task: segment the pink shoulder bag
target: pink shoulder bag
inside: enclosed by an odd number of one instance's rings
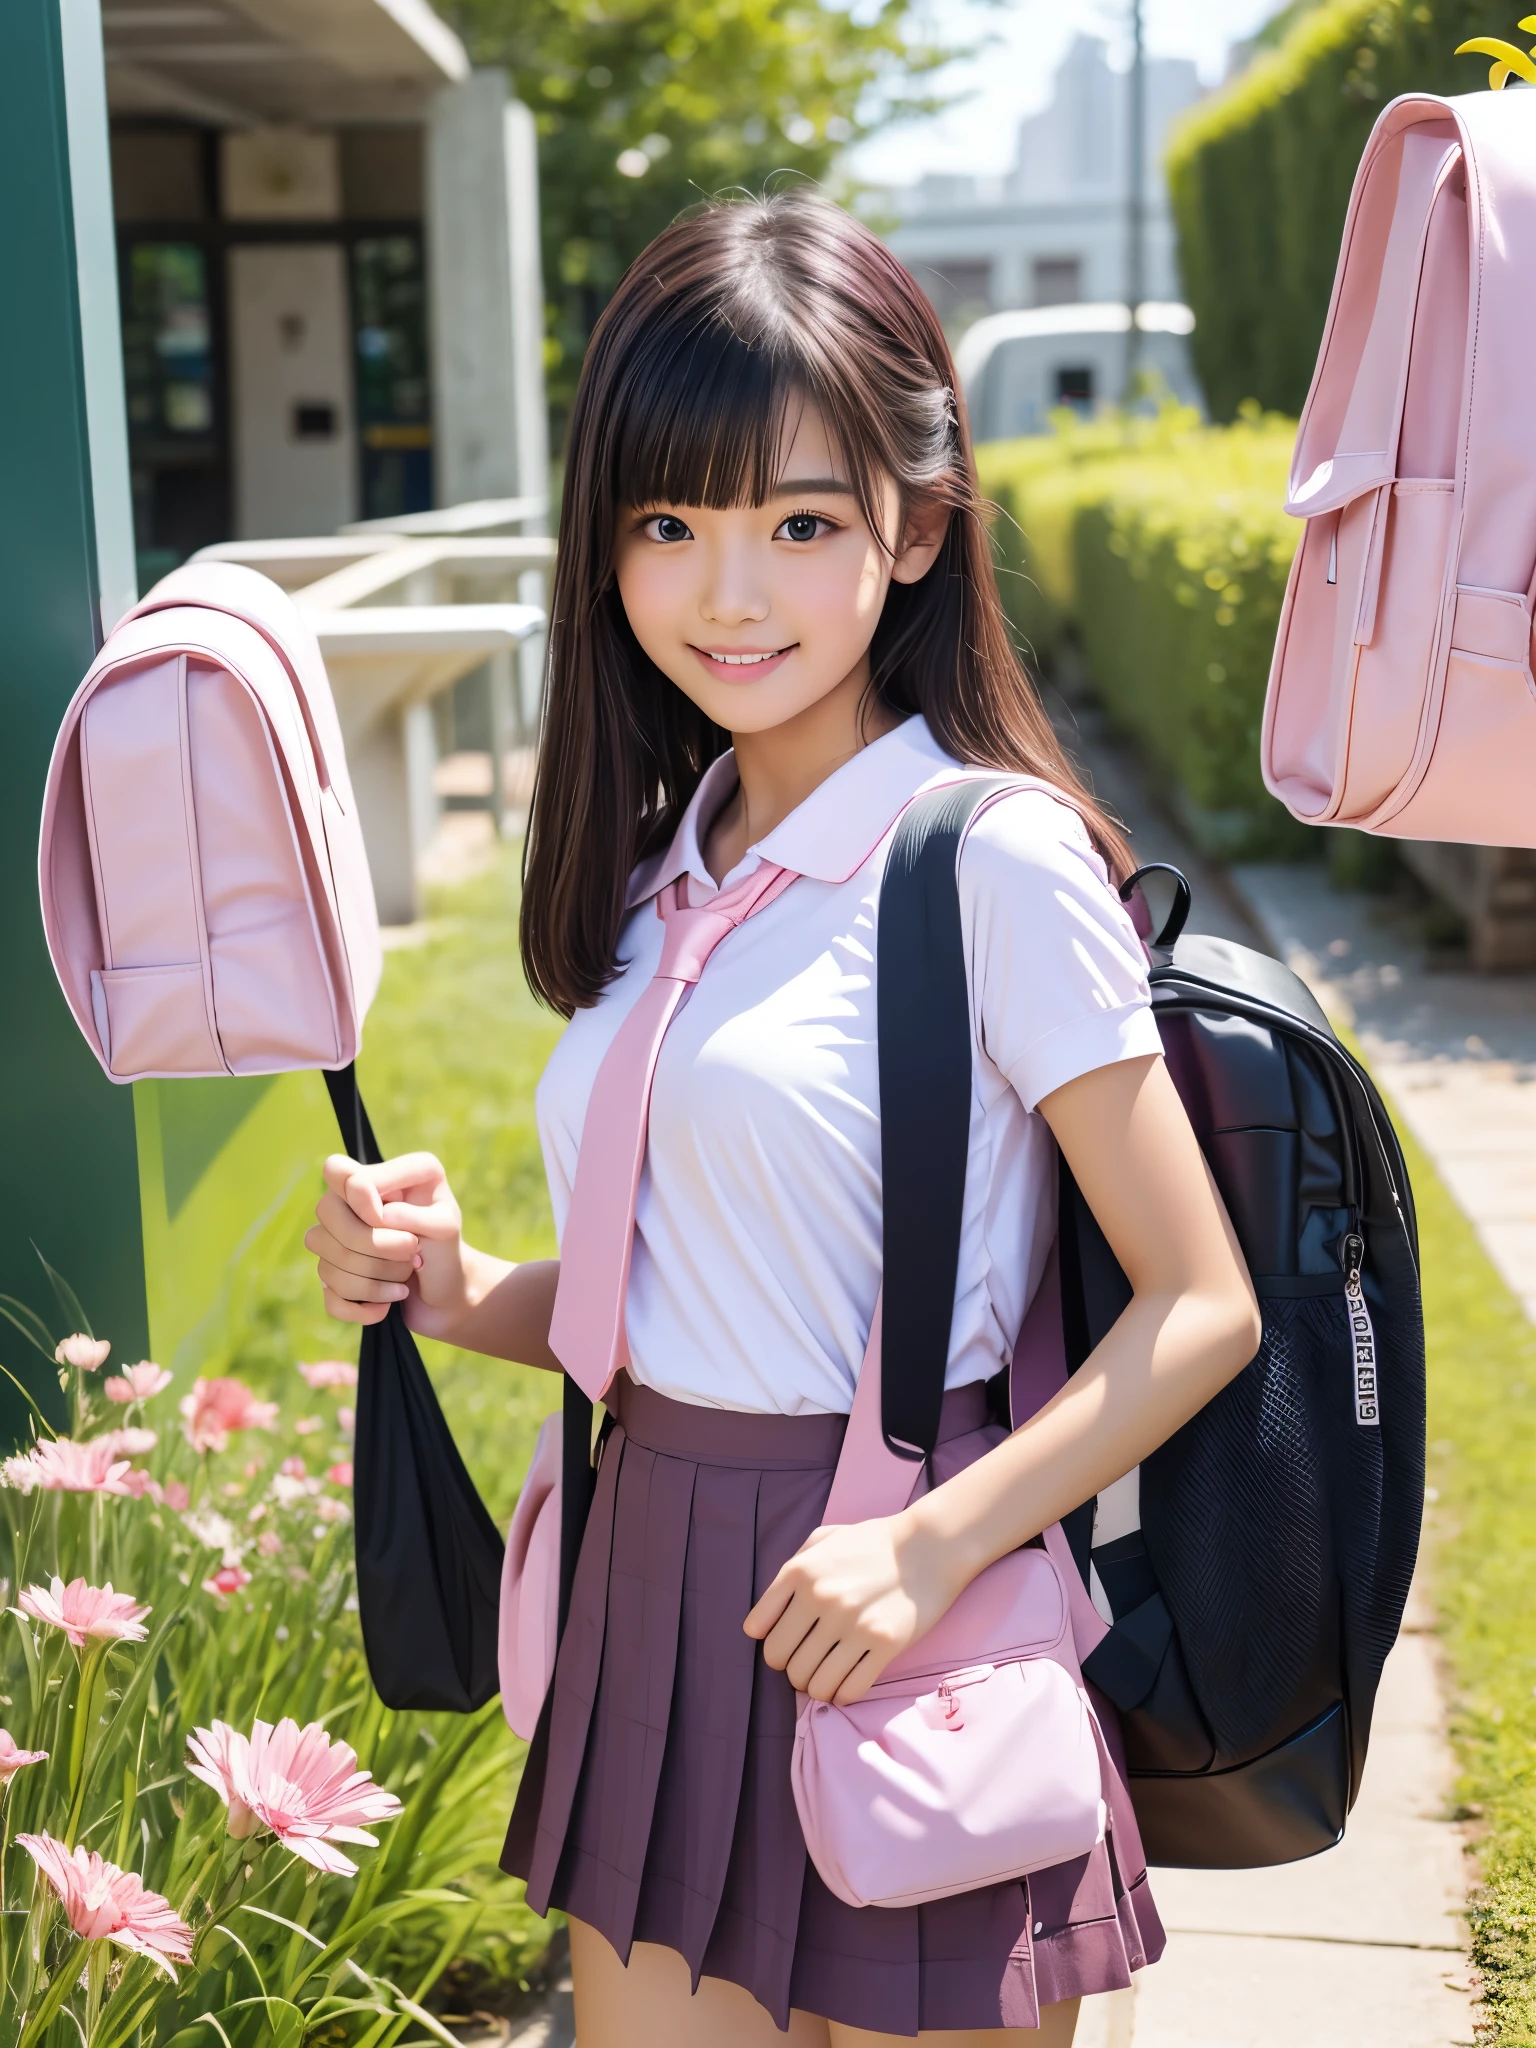
[[[1082,1583],[1059,1523],[1044,1531],[1044,1548],[1021,1547],[980,1572],[935,1626],[897,1658],[863,1700],[848,1708],[800,1697],[792,1758],[793,1791],[809,1854],[828,1889],[850,1906],[908,1906],[1015,1879],[1086,1854],[1103,1839],[1112,1805],[1123,1825],[1133,1825],[1083,1681],[1079,1661],[1107,1632]],[[923,1469],[888,1450],[880,1426],[880,1309],[878,1304],[824,1521],[831,1524],[894,1514],[920,1490]]]

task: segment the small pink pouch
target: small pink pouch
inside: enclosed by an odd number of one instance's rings
[[[503,1709],[508,1723],[519,1736],[531,1741],[553,1673],[557,1644],[561,1519],[562,1416],[558,1411],[544,1420],[511,1524],[504,1557],[499,1609],[498,1662]]]

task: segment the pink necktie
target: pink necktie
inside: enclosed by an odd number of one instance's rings
[[[665,927],[659,966],[617,1033],[598,1070],[587,1109],[569,1213],[561,1246],[561,1268],[550,1329],[550,1346],[572,1378],[593,1401],[600,1400],[617,1372],[628,1363],[625,1316],[637,1191],[646,1148],[650,1096],[660,1045],[688,987],[698,980],[713,948],[743,921],[783,892],[795,873],[764,861],[746,879],[697,908],[687,905],[687,877],[669,886],[656,901]]]

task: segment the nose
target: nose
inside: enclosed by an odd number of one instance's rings
[[[700,600],[700,613],[709,623],[724,626],[739,626],[763,621],[768,615],[772,604],[757,566],[757,551],[748,537],[722,536],[711,553],[709,571]]]

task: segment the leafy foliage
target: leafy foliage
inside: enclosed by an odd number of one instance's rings
[[[885,120],[931,104],[913,92],[916,82],[955,52],[930,49],[910,34],[913,0],[883,0],[857,11],[826,0],[647,0],[455,0],[448,12],[478,63],[506,65],[537,118],[546,299],[553,322],[546,363],[555,409],[568,406],[588,333],[634,255],[684,207],[731,189],[758,191],[779,172],[825,180],[839,150]]]
[[[1481,88],[1485,75],[1456,45],[1507,26],[1506,0],[1332,0],[1301,16],[1279,47],[1258,59],[1230,88],[1192,110],[1174,133],[1167,161],[1186,299],[1197,314],[1192,346],[1208,405],[1217,420],[1232,420],[1245,399],[1295,415],[1305,400],[1326,314],[1353,177],[1373,123],[1386,104],[1402,92],[1466,93]]]
[[[339,1404],[301,1437],[240,1429],[222,1453],[193,1454],[165,1395],[115,1411],[104,1407],[96,1375],[73,1374],[73,1439],[96,1442],[126,1417],[137,1438],[139,1498],[31,1488],[25,1461],[12,1460],[0,1496],[0,1569],[11,1592],[77,1578],[133,1595],[147,1640],[68,1642],[62,1629],[14,1609],[0,1620],[0,1675],[6,1727],[19,1748],[44,1755],[11,1777],[0,1836],[0,1999],[31,2048],[88,2038],[90,2048],[175,2040],[180,2048],[223,2037],[235,2048],[318,2039],[378,2047],[435,2031],[419,2004],[486,1908],[466,1877],[495,1863],[516,1748],[496,1708],[461,1719],[388,1713],[369,1687],[355,1618],[344,1466],[310,1474],[306,1466],[345,1459],[346,1414]],[[219,1720],[242,1731],[285,1717],[322,1726],[405,1803],[375,1848],[355,1848],[356,1877],[320,1874],[262,1829],[236,1837],[225,1804],[187,1771],[187,1737]],[[194,1935],[192,1959],[172,1977],[149,1959],[97,1941],[82,1946],[16,1837],[30,1833],[96,1852],[167,1899]]]
[[[1167,778],[1182,821],[1205,850],[1229,856],[1285,853],[1311,843],[1263,788],[1257,752],[1263,700],[1280,603],[1300,529],[1281,509],[1294,425],[1252,412],[1231,429],[1202,428],[1192,413],[1169,406],[1153,419],[1111,417],[1086,424],[1062,414],[1053,435],[985,446],[977,453],[984,487],[1004,512],[996,529],[1005,602],[1037,659],[1048,660],[1068,631],[1079,639],[1096,689],[1112,718]]]

